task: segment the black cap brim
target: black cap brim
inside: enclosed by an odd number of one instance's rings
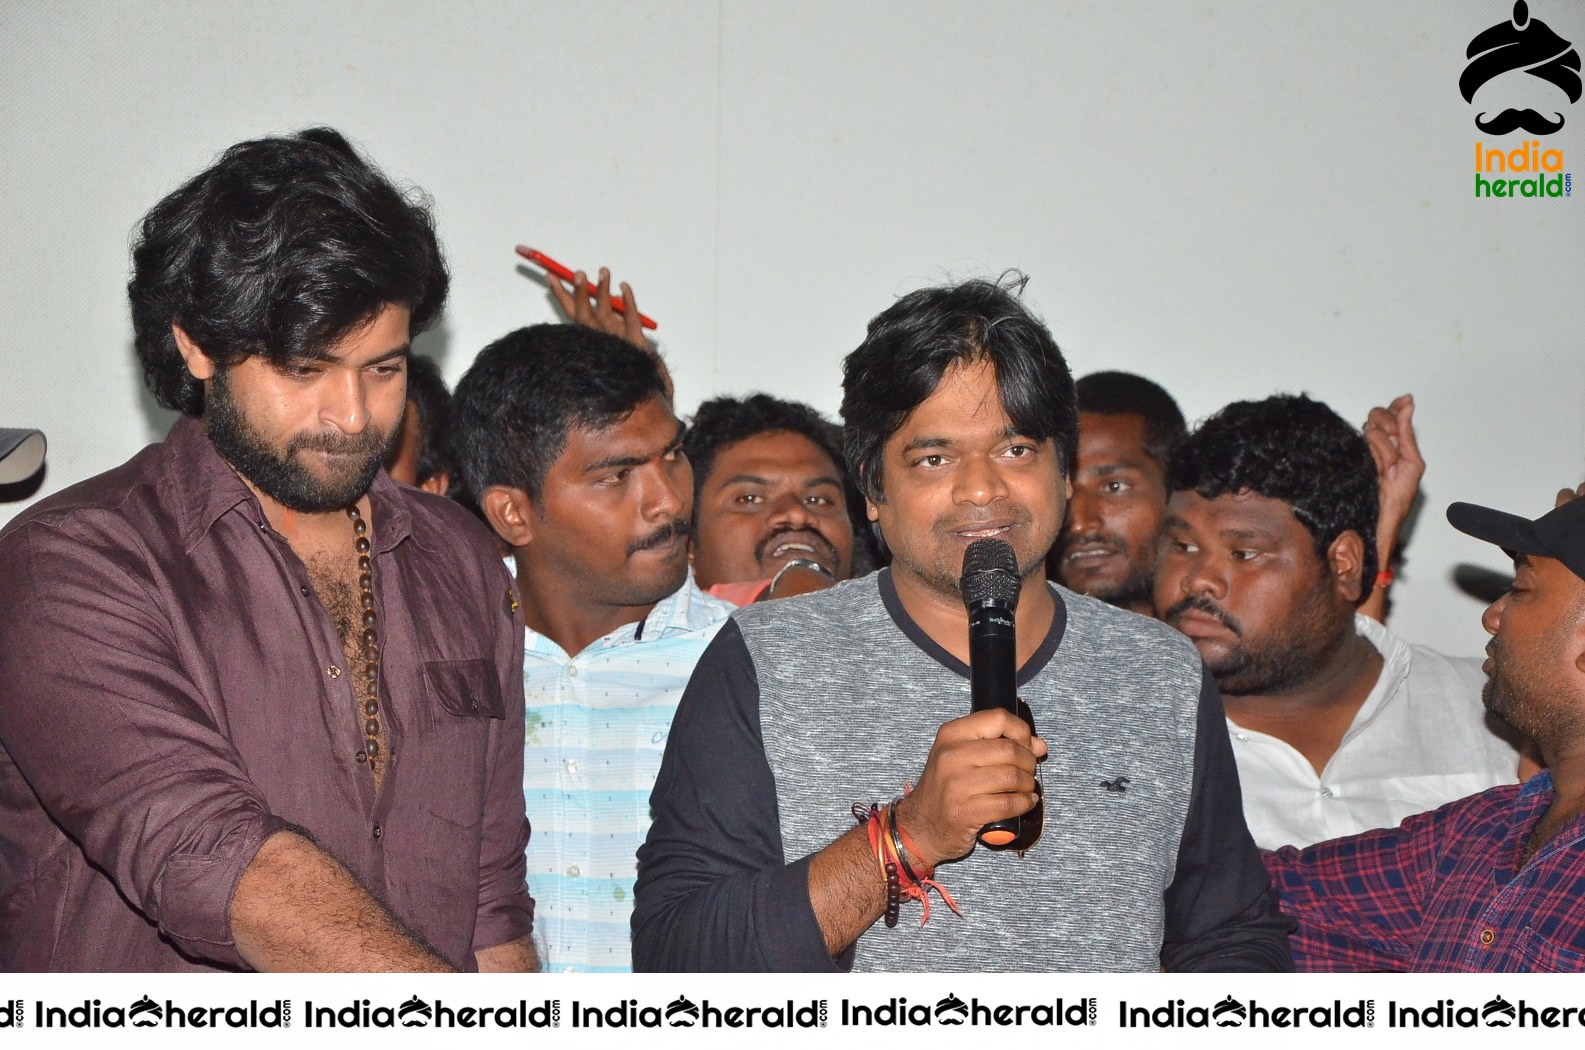
[[[1561,562],[1579,577],[1585,580],[1585,497],[1565,502],[1534,521],[1516,515],[1466,503],[1453,503],[1447,509],[1447,519],[1458,531],[1495,545],[1512,555],[1536,555],[1551,558]]]
[[[1478,539],[1491,543],[1511,554],[1529,554],[1550,555],[1535,532],[1534,522],[1521,516],[1467,503],[1457,502],[1449,505],[1446,514],[1449,523],[1459,531]]]

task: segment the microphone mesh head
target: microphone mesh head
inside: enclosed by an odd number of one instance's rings
[[[1022,585],[1013,548],[1006,541],[994,538],[984,538],[971,543],[965,553],[960,584],[960,590],[966,604],[971,605],[992,601],[1008,605],[1015,605]]]

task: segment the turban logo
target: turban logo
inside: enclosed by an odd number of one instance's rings
[[[432,1008],[415,995],[399,1007],[397,1013],[398,1018],[403,1026],[410,1027],[426,1025],[431,1021],[433,1014]]]
[[[968,1005],[954,994],[950,993],[945,997],[938,1001],[934,1008],[934,1016],[937,1023],[947,1025],[961,1025],[969,1017],[970,1011]]]
[[[157,1026],[162,1018],[162,1010],[152,999],[145,995],[132,1005],[129,1010],[127,1016],[135,1027],[150,1027]]]
[[[1460,78],[1460,90],[1466,102],[1472,102],[1476,91],[1489,81],[1505,73],[1518,70],[1551,83],[1564,91],[1571,103],[1579,101],[1582,93],[1581,58],[1573,46],[1542,22],[1531,18],[1525,0],[1516,0],[1511,20],[1481,31],[1470,43],[1467,50],[1469,62]],[[1489,117],[1484,111],[1476,117],[1476,126],[1487,134],[1502,135],[1519,128],[1536,135],[1550,134],[1561,129],[1564,123],[1563,115],[1557,112],[1553,120],[1532,109],[1506,109]]]

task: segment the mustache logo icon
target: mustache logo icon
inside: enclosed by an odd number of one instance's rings
[[[1549,135],[1559,130],[1565,125],[1562,113],[1557,113],[1555,121],[1549,120],[1535,109],[1506,109],[1488,119],[1484,112],[1477,116],[1475,123],[1480,130],[1490,135],[1504,135],[1518,129],[1537,135]]]

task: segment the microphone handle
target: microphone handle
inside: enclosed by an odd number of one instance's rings
[[[969,610],[969,631],[971,706],[972,712],[1000,708],[1016,715],[1018,711],[1016,684],[1016,641],[1014,611],[1011,606],[995,602],[976,603]],[[1017,840],[1021,833],[1021,818],[1016,816],[986,824],[977,835],[981,844],[992,850],[1005,849]]]

